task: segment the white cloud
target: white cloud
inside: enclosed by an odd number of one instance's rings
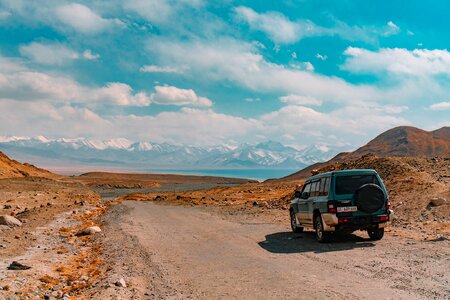
[[[162,25],[168,23],[173,27],[173,20],[176,19],[179,21],[179,15],[182,14],[182,11],[187,8],[200,8],[204,4],[204,0],[150,0],[152,1],[144,0],[129,0],[124,2],[123,6],[127,10],[135,13],[154,24],[158,25]]]
[[[293,59],[297,59],[297,55],[296,52],[292,52],[291,55],[291,56]]]
[[[271,12],[260,14],[250,8],[241,6],[235,8],[235,16],[238,21],[246,22],[253,30],[257,30],[265,32],[275,43],[292,43],[298,41],[301,37],[301,27],[297,24],[286,18],[283,14],[275,12]],[[310,30],[313,30],[312,25]]]
[[[327,60],[328,56],[327,58],[327,55],[322,55],[318,53],[316,54],[316,58],[317,58],[323,61]]]
[[[157,24],[163,23],[173,15],[172,13],[173,11],[169,2],[165,0],[154,0],[150,1],[140,0],[130,0],[125,2],[124,3],[124,7],[129,10],[133,11],[146,19],[151,22]]]
[[[176,73],[180,74],[185,72],[187,68],[183,67],[164,66],[150,65],[146,65],[140,68],[141,73],[142,72],[155,73]]]
[[[107,102],[118,105],[127,106],[148,106],[151,102],[150,96],[145,93],[141,92],[133,94],[133,89],[129,85],[122,83],[114,82],[116,83],[108,83],[105,87],[96,89],[89,91],[89,95],[86,95],[87,99],[97,101]]]
[[[392,21],[388,21],[387,26],[385,27],[387,27],[384,33],[385,36],[389,36],[398,34],[401,31],[399,26],[398,26]]]
[[[279,98],[281,102],[290,104],[299,105],[319,105],[319,107],[322,103],[322,101],[313,97],[290,94],[291,95],[283,96]]]
[[[234,17],[237,22],[247,23],[251,30],[264,32],[270,39],[276,43],[283,44],[291,44],[308,37],[321,36],[338,36],[345,40],[354,41],[362,41],[373,44],[376,43],[378,37],[396,34],[400,29],[391,20],[387,23],[386,28],[378,28],[371,26],[353,26],[338,20],[332,19],[334,23],[333,26],[327,27],[320,26],[309,20],[303,19],[291,20],[281,13],[273,11],[263,13],[259,13],[251,8],[243,6],[234,7]]]
[[[327,101],[343,102],[378,101],[384,97],[385,91],[381,91],[377,87],[368,85],[357,85],[349,83],[339,78],[321,75],[311,72],[312,64],[295,65],[294,68],[276,64],[267,61],[260,55],[252,44],[232,39],[219,39],[211,41],[194,41],[182,42],[154,37],[148,42],[148,49],[156,60],[162,65],[174,64],[179,65],[185,65],[189,67],[190,72],[185,75],[194,80],[205,77],[213,81],[229,82],[259,92],[276,92],[286,94],[296,94],[314,97],[320,99],[327,99]]]
[[[301,141],[301,144],[317,143],[321,141],[325,142],[329,140],[329,135],[334,135],[346,142],[355,143],[361,142],[362,137],[374,136],[381,131],[396,126],[409,124],[409,121],[400,117],[390,115],[382,106],[370,105],[354,105],[348,106],[326,113],[317,111],[311,108],[295,105],[288,105],[276,111],[263,115],[260,119],[264,124],[267,136],[281,136],[287,133],[296,140]]]
[[[178,112],[163,112],[155,116],[120,116],[115,118],[114,121],[117,125],[127,128],[128,136],[135,136],[140,139],[161,142],[179,143],[183,144],[208,145],[221,144],[232,139],[254,141],[255,132],[261,132],[262,126],[258,120],[241,118],[219,113],[206,109],[183,108]]]
[[[2,132],[6,134],[12,135],[35,136],[44,134],[48,136],[69,137],[111,137],[117,130],[114,123],[103,118],[87,108],[76,108],[66,105],[55,107],[50,103],[43,101],[31,102],[24,102],[2,99],[0,102],[0,109],[3,115],[0,119],[0,127],[3,128]]]
[[[83,51],[82,55],[83,57],[84,58],[88,60],[96,60],[100,58],[100,55],[98,54],[93,53],[90,49],[86,49],[88,50]]]
[[[440,103],[435,103],[431,105],[430,104],[430,109],[435,111],[446,110],[450,110],[450,102],[438,102]]]
[[[192,89],[182,89],[172,86],[156,86],[155,89],[156,92],[151,95],[152,101],[159,104],[174,105],[183,105],[201,106],[208,107],[212,106],[212,101],[205,97],[201,97],[196,94]]]
[[[22,56],[28,57],[30,59],[36,62],[41,64],[56,65],[63,65],[69,63],[74,60],[79,58],[79,54],[64,45],[57,43],[44,43],[32,42],[31,44],[25,45],[20,46],[19,50]]]
[[[22,101],[46,101],[53,103],[75,103],[90,106],[102,103],[123,106],[149,106],[152,102],[166,105],[208,107],[212,106],[212,101],[208,98],[199,96],[191,89],[182,89],[172,86],[155,86],[155,92],[150,94],[143,92],[134,92],[132,87],[127,84],[119,82],[111,82],[102,87],[90,87],[84,86],[72,79],[67,77],[49,75],[45,73],[30,70],[25,67],[18,61],[13,60],[0,56],[0,99],[6,99]]]
[[[33,42],[26,45],[19,46],[19,51],[21,55],[30,59],[35,62],[40,64],[53,65],[63,65],[68,64],[77,59],[96,60],[101,56],[93,53],[89,49],[79,53],[69,48],[65,45],[55,42]]]
[[[122,83],[110,83],[103,87],[90,87],[84,86],[69,77],[51,75],[41,72],[34,71],[27,68],[18,61],[5,58],[0,56],[0,95],[0,99],[8,99],[12,100],[33,102],[46,101],[50,103],[75,103],[89,105],[93,105],[100,102],[118,105],[127,105],[142,106],[150,104],[150,96],[143,93],[133,93],[132,89],[129,85]]]
[[[81,33],[86,34],[95,34],[103,31],[107,29],[112,23],[112,21],[103,18],[94,12],[88,7],[84,5],[77,3],[73,3],[60,6],[55,9],[56,16],[61,22],[71,27],[75,30]]]
[[[255,102],[259,102],[262,100],[259,98],[254,98],[248,97],[243,100],[246,102],[251,102],[249,103]]]
[[[291,63],[290,66],[291,67],[294,69],[302,70],[306,71],[310,71],[310,72],[314,71],[314,67],[311,62],[301,62],[297,63]]]
[[[342,67],[344,69],[356,73],[368,73],[377,74],[388,73],[408,75],[420,77],[434,75],[450,75],[450,53],[446,50],[433,50],[421,49],[409,50],[401,48],[382,48],[377,51],[373,51],[360,48],[350,47],[343,53],[348,57]]]
[[[290,94],[279,99],[288,105],[276,111],[253,118],[242,118],[215,112],[210,109],[183,108],[179,111],[171,112],[163,112],[153,116],[115,115],[98,115],[94,110],[99,108],[95,104],[104,104],[142,106],[154,103],[208,107],[213,103],[208,99],[197,95],[193,90],[167,86],[155,86],[155,93],[134,92],[130,86],[122,83],[110,83],[103,87],[86,87],[69,78],[55,77],[42,73],[29,70],[18,61],[8,59],[0,56],[0,109],[5,117],[0,120],[0,128],[4,128],[1,134],[24,135],[37,135],[41,134],[64,137],[88,136],[101,139],[119,137],[134,139],[202,145],[218,144],[228,140],[254,142],[264,139],[274,139],[283,142],[301,141],[303,145],[327,140],[330,135],[340,136],[346,142],[360,143],[365,137],[396,125],[408,124],[409,121],[395,115],[406,110],[405,106],[381,105],[365,103],[342,105],[338,109],[327,112],[321,112],[301,105],[320,105],[320,98],[315,98],[301,94]],[[262,72],[268,70],[262,67]]]

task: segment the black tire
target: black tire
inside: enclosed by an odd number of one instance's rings
[[[330,241],[331,237],[331,233],[329,232],[325,232],[323,229],[323,221],[320,214],[315,218],[315,226],[316,238],[319,243],[325,243]]]
[[[383,238],[384,234],[384,228],[376,228],[374,229],[368,229],[368,233],[369,237],[373,240],[381,240]]]
[[[364,184],[356,191],[354,195],[355,203],[359,211],[369,213],[373,213],[381,209],[386,202],[386,198],[382,189],[378,185],[374,184]]]
[[[294,233],[302,233],[304,229],[304,227],[298,226],[294,211],[292,210],[291,209],[290,214],[291,228]]]

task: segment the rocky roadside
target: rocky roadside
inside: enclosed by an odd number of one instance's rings
[[[95,235],[101,234],[101,225],[98,220],[106,208],[101,202],[98,195],[80,185],[41,178],[17,178],[0,180],[0,265],[0,299],[90,299],[89,295],[84,294],[86,288],[96,284],[105,273],[107,268],[99,256],[101,252],[101,246],[95,239]]]

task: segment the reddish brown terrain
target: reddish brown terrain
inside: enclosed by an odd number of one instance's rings
[[[341,154],[329,161],[309,167],[285,178],[258,183],[250,180],[212,177],[147,174],[122,174],[95,172],[75,177],[63,177],[27,164],[22,164],[0,154],[0,211],[0,215],[14,216],[24,223],[19,227],[0,226],[0,296],[30,297],[79,298],[137,299],[202,298],[239,295],[239,291],[259,285],[270,288],[255,289],[250,295],[268,295],[272,298],[287,298],[296,283],[287,278],[274,282],[275,274],[267,271],[267,265],[277,261],[278,274],[288,273],[307,282],[303,292],[314,298],[367,298],[363,288],[372,282],[377,293],[405,299],[444,298],[450,294],[448,270],[445,266],[449,253],[447,248],[450,237],[450,182],[449,127],[429,132],[410,127],[398,127],[384,133],[354,152]],[[384,241],[369,243],[359,233],[341,243],[320,246],[306,233],[300,236],[290,233],[287,210],[295,189],[311,174],[353,168],[368,168],[377,170],[385,182],[395,216]],[[333,275],[351,278],[351,285],[338,288],[334,286]],[[6,268],[14,260],[33,267],[24,271],[10,271]],[[120,191],[115,199],[101,199],[98,190]],[[101,227],[102,232],[91,235],[76,234],[92,225]],[[298,263],[316,277],[307,277],[290,267]],[[259,275],[259,282],[252,282],[246,269],[240,273],[243,264]],[[318,285],[316,278],[320,277],[323,290],[309,289]],[[332,266],[333,272],[315,272]],[[356,274],[345,273],[350,264]],[[221,282],[223,272],[229,273],[229,278]],[[119,282],[121,278],[126,282],[126,288]],[[220,262],[220,270],[212,270]]]

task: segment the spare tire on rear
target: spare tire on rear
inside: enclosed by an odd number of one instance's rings
[[[359,211],[368,213],[372,213],[378,211],[383,206],[386,201],[386,198],[381,187],[375,184],[364,184],[356,191],[354,195],[355,203]]]

